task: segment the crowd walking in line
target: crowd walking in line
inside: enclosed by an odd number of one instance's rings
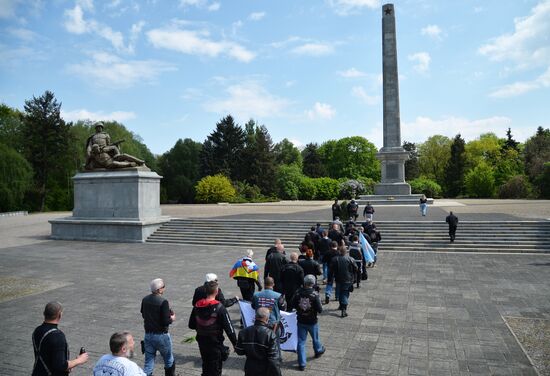
[[[329,304],[333,293],[339,303],[340,316],[345,319],[350,302],[350,293],[368,278],[367,269],[375,264],[367,260],[359,240],[363,236],[375,251],[381,237],[370,215],[362,225],[354,223],[355,215],[345,226],[336,215],[327,231],[319,222],[307,232],[297,251],[286,253],[284,245],[278,238],[267,251],[262,279],[259,266],[253,261],[254,252],[250,249],[234,263],[229,272],[230,278],[234,279],[242,297],[225,298],[215,273],[206,273],[203,284],[195,289],[192,300],[193,307],[188,320],[188,327],[194,331],[202,362],[202,376],[221,376],[224,362],[232,351],[225,343],[226,336],[236,354],[246,356],[244,368],[245,375],[281,375],[281,337],[284,331],[280,315],[286,312],[295,313],[297,330],[296,338],[297,369],[304,371],[307,365],[306,348],[307,337],[311,336],[315,359],[320,357],[327,351],[319,335],[320,315]],[[93,376],[108,376],[153,375],[157,353],[161,355],[165,376],[176,376],[176,362],[172,348],[173,343],[169,328],[177,318],[169,302],[164,296],[167,286],[162,278],[154,278],[149,285],[150,293],[142,299],[140,311],[145,331],[140,347],[144,357],[143,370],[132,360],[135,346],[134,336],[129,331],[119,331],[112,334],[109,340],[110,353],[101,356],[93,368]],[[76,358],[70,359],[65,335],[58,327],[64,309],[59,302],[50,302],[44,308],[44,323],[37,327],[32,335],[35,357],[32,376],[67,375],[73,369],[89,361],[89,356],[83,347]],[[254,323],[247,322],[241,316],[241,330],[237,333],[227,309],[237,303],[248,302],[254,311]],[[324,285],[324,299],[320,298]]]

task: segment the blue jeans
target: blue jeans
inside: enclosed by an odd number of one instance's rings
[[[325,296],[327,296],[330,298],[332,294],[334,284],[334,280],[331,272],[329,271],[327,279],[327,283],[325,289]],[[338,290],[335,291],[335,296],[338,301],[339,294],[338,296]]]
[[[298,342],[297,346],[298,362],[299,366],[306,366],[306,356],[305,343],[307,339],[308,332],[312,338],[314,352],[316,354],[324,351],[324,348],[319,338],[319,328],[318,323],[314,324],[305,324],[297,323],[298,335]]]
[[[145,345],[145,354],[144,371],[147,375],[151,375],[154,369],[156,352],[158,351],[164,359],[164,367],[169,368],[173,365],[174,361],[172,350],[172,341],[169,333],[145,333],[144,341]]]
[[[349,293],[350,295],[349,289],[352,285],[354,283],[337,283],[336,286],[336,293],[339,297],[339,301],[340,305],[344,308],[347,307],[349,299]]]
[[[422,203],[421,205],[420,203],[420,208],[421,214],[422,216],[426,216],[427,210],[427,205],[426,203]]]
[[[329,267],[328,263],[324,262],[323,261],[322,267],[323,265],[323,279],[326,280],[327,280],[328,276],[328,271]]]

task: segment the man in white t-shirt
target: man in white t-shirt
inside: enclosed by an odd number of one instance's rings
[[[128,332],[117,332],[112,335],[109,342],[110,349],[112,354],[103,355],[96,364],[93,370],[93,376],[146,376],[143,370],[134,362],[129,359],[133,357],[134,351],[134,340],[132,335]]]

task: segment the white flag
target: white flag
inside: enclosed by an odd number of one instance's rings
[[[281,311],[280,334],[280,345],[282,351],[291,351],[295,352],[297,348],[297,321],[296,312],[289,312]],[[255,318],[255,312],[250,302],[239,300],[239,305],[244,325],[244,328],[254,324]]]

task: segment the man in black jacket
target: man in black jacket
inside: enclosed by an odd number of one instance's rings
[[[207,297],[206,290],[206,285],[210,282],[218,282],[217,274],[212,273],[207,273],[205,276],[205,282],[203,285],[196,288],[194,294],[192,301],[193,307],[198,301]],[[215,298],[220,302],[227,308],[232,306],[238,301],[238,297],[234,297],[226,300],[220,287],[218,287],[218,293]]]
[[[63,308],[59,302],[50,302],[45,306],[44,313],[44,322],[34,330],[32,337],[35,359],[35,363],[32,372],[32,376],[62,376],[69,375],[72,369],[88,361],[88,354],[85,352],[73,360],[69,360],[69,356],[68,345],[64,333],[57,328],[62,316]]]
[[[446,218],[446,222],[448,223],[449,229],[450,242],[454,242],[458,223],[458,218],[454,215],[452,211],[451,210],[449,214]]]
[[[268,323],[270,312],[268,308],[262,306],[256,310],[255,323],[239,332],[237,343],[235,347],[235,352],[240,355],[246,355],[245,370],[245,376],[255,376],[259,375],[272,376],[281,376],[279,354],[279,345],[275,333],[269,328]]]
[[[298,255],[295,251],[290,254],[290,262],[284,266],[281,275],[282,291],[285,297],[289,312],[291,309],[290,305],[295,292],[302,286],[304,277],[304,272],[302,267],[298,263]]]
[[[223,332],[225,332],[232,344],[235,347],[237,338],[228,313],[223,304],[215,299],[218,292],[218,286],[217,282],[209,282],[206,286],[207,297],[198,301],[195,305],[190,316],[188,326],[197,332],[196,338],[199,346],[202,360],[202,376],[220,376],[222,373],[222,362],[226,360],[229,353],[229,348],[223,345],[224,339]]]
[[[145,333],[144,340],[145,356],[144,367],[144,371],[148,376],[153,374],[156,352],[159,351],[164,361],[165,375],[175,375],[175,362],[172,351],[172,340],[167,328],[171,325],[175,319],[175,314],[170,308],[168,300],[162,297],[166,288],[164,281],[158,278],[151,281],[150,286],[151,293],[142,299],[141,311],[144,322]]]
[[[356,261],[347,254],[347,250],[345,247],[341,247],[339,256],[333,258],[331,262],[330,268],[336,282],[336,293],[339,298],[341,313],[341,317],[346,317],[348,316],[347,312],[350,290],[353,286],[354,279],[357,272],[357,266]]]
[[[322,312],[322,305],[318,294],[313,288],[316,278],[312,275],[306,275],[304,279],[304,287],[299,289],[295,294],[292,300],[291,307],[296,309],[297,315],[298,342],[297,346],[298,362],[298,367],[301,371],[305,370],[306,364],[306,356],[305,343],[307,339],[308,332],[312,338],[314,352],[316,359],[325,353],[325,348],[322,344],[319,338],[319,329],[317,315]]]
[[[283,266],[287,263],[287,259],[283,253],[284,247],[280,248],[277,248],[277,251],[270,254],[267,258],[264,268],[264,278],[269,276],[273,278],[275,283],[274,291],[281,293],[283,292],[282,288],[281,277],[281,273]]]

